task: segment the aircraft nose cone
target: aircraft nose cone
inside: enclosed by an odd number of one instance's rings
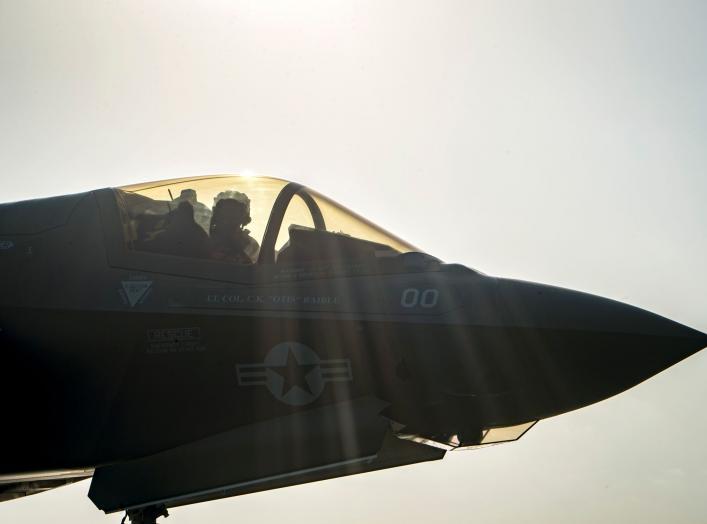
[[[702,349],[707,346],[707,335],[658,315],[617,301],[570,290],[525,282],[499,280],[499,300],[507,326],[513,326],[524,349],[528,373],[533,383],[531,390],[538,392],[548,410],[557,413],[580,407],[606,398],[632,387]]]
[[[684,338],[704,341],[707,335],[661,316],[621,302],[590,294],[562,288],[527,282],[504,279],[499,279],[499,294],[507,319],[519,326],[631,334]]]

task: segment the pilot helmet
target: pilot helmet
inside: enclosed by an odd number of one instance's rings
[[[230,190],[219,193],[214,199],[214,206],[209,231],[211,235],[220,230],[223,225],[237,222],[241,228],[251,222],[250,211],[250,201],[246,194],[237,191]]]
[[[248,196],[244,193],[238,191],[232,190],[228,190],[218,193],[214,199],[214,208],[218,202],[223,199],[232,199],[242,203],[245,207],[247,215],[250,216],[250,200]]]

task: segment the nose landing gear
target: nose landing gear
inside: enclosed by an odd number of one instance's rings
[[[169,515],[165,505],[156,505],[135,509],[130,509],[126,510],[126,513],[121,522],[121,524],[125,524],[127,517],[129,520],[130,524],[156,524],[156,520],[161,516],[168,517]]]

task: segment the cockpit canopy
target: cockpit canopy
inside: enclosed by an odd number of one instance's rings
[[[353,261],[393,256],[418,249],[326,197],[301,185],[270,177],[248,177],[220,175],[167,180],[116,188],[115,192],[122,219],[124,238],[129,249],[175,256],[216,260],[240,265],[263,264],[299,264],[304,262]]]

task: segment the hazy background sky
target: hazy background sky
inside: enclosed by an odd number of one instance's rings
[[[0,0],[0,202],[163,178],[250,170],[303,182],[446,261],[464,263],[490,274],[557,284],[626,301],[707,332],[707,3],[700,1],[361,1],[143,2]],[[626,393],[591,407],[539,423],[519,442],[478,451],[450,453],[446,460],[175,509],[166,523],[238,522],[337,523],[384,522],[704,522],[707,517],[707,382],[707,354],[698,354]],[[103,516],[86,497],[87,481],[51,492],[0,504],[1,523],[119,523],[120,515]]]

